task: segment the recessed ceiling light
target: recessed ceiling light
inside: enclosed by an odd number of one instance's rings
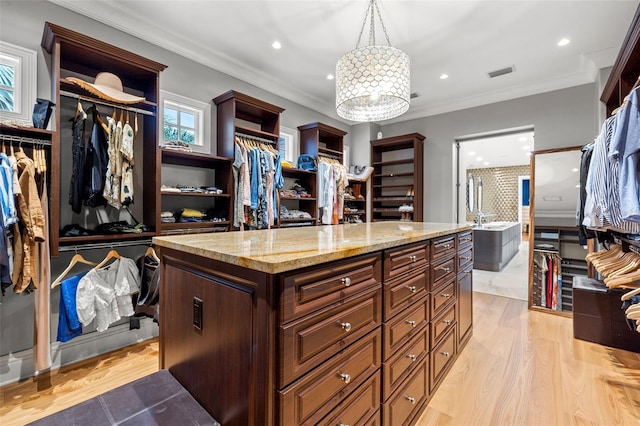
[[[334,78],[335,78],[333,74],[328,74],[326,77],[326,79],[330,80],[334,80]]]
[[[578,172],[580,170],[578,168],[574,168],[570,171],[574,172]]]
[[[477,156],[476,161],[481,162],[483,161],[482,157],[478,157]]]
[[[530,148],[530,146],[526,145],[522,146],[522,149],[525,150],[529,150]]]
[[[272,47],[277,50],[280,49],[281,49],[282,46],[280,42],[276,40],[272,43]]]
[[[519,138],[520,143],[521,142],[523,142],[527,141],[527,137],[523,136]]]
[[[488,166],[490,163],[487,161],[486,160],[483,164],[486,166]]]
[[[566,38],[563,38],[556,44],[561,47],[564,46],[568,45],[570,42],[570,40]]]
[[[471,151],[467,154],[470,156],[474,156],[476,153],[473,151]]]
[[[444,80],[449,78],[448,74],[444,73],[440,75],[440,79]]]

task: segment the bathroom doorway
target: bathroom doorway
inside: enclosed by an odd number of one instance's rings
[[[529,188],[530,156],[534,148],[534,134],[533,127],[458,138],[454,144],[458,193],[455,209],[459,222],[472,224],[476,228],[474,232],[494,232],[502,226],[513,228],[517,223],[520,231],[516,241],[510,240],[504,242],[504,247],[518,247],[514,256],[512,252],[495,271],[474,269],[474,290],[481,292],[523,300],[528,300],[528,239],[522,237],[529,227]],[[468,192],[472,189],[477,200],[477,186],[478,179],[482,181],[482,210],[471,213],[468,208]],[[467,188],[470,181],[475,182],[475,188]],[[482,229],[478,229],[478,219],[482,222]],[[483,249],[476,247],[476,253]],[[477,238],[478,243],[483,239]]]

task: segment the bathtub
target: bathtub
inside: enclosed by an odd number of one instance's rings
[[[490,271],[500,271],[515,255],[518,251],[521,240],[521,222],[491,222],[480,227],[472,227],[474,235],[474,269],[478,269]]]

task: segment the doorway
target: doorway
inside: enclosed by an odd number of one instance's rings
[[[518,252],[496,272],[484,270],[474,269],[474,290],[481,292],[523,300],[528,300],[528,239],[521,236],[529,230],[529,185],[530,157],[534,144],[534,135],[533,128],[520,129],[495,132],[478,136],[460,138],[455,141],[456,177],[459,189],[455,207],[458,222],[472,224],[476,228],[478,219],[478,211],[469,212],[467,201],[469,176],[472,175],[477,186],[478,178],[482,179],[482,223],[499,222],[509,226],[519,224],[521,231],[517,241],[508,241],[510,245],[517,244]],[[478,228],[475,232],[487,232]]]

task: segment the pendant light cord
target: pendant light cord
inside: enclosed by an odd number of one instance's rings
[[[383,20],[376,0],[370,0],[369,5],[366,10],[357,42],[356,49],[359,47],[366,23],[370,13],[370,20],[369,43],[370,47],[375,45],[375,23],[374,8],[382,27],[383,32],[385,36],[388,46],[391,46],[390,40]]]

